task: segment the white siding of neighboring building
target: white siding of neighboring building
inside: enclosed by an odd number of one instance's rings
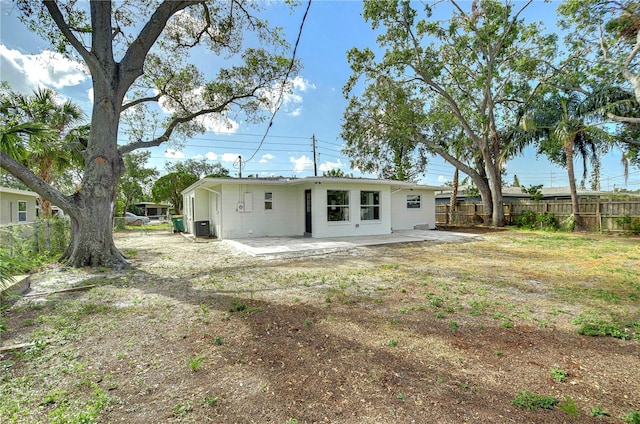
[[[24,222],[32,222],[36,220],[36,200],[38,196],[37,194],[32,192],[21,190],[2,188],[0,191],[0,223],[1,225]],[[26,202],[26,221],[19,221],[18,203],[23,201]]]
[[[415,225],[426,226],[430,229],[434,229],[436,225],[435,220],[435,196],[433,190],[415,189],[411,190],[407,189],[401,189],[392,193],[392,203],[393,207],[392,212],[392,230],[401,230],[414,229]],[[420,208],[416,209],[407,208],[407,195],[420,195],[421,199]]]

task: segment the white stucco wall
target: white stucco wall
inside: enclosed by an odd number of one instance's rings
[[[403,230],[412,229],[417,225],[428,225],[428,228],[435,229],[435,195],[433,190],[415,189],[403,189],[394,192],[392,195],[392,221],[391,225],[393,230]],[[407,195],[421,195],[420,208],[413,209],[407,208]]]
[[[221,230],[222,238],[229,239],[251,237],[282,236],[302,236],[304,232],[304,211],[303,207],[304,193],[296,186],[257,184],[226,184],[221,187],[222,192],[221,212],[223,220]],[[265,192],[272,193],[271,210],[265,209]]]
[[[309,186],[312,190],[313,222],[312,237],[316,238],[349,236],[391,234],[391,211],[390,190],[388,186],[371,184],[336,184],[324,183]],[[349,221],[332,222],[328,221],[328,211],[327,194],[328,190],[349,190]],[[360,191],[376,191],[380,193],[380,220],[362,220],[360,210]]]
[[[209,220],[212,234],[222,239],[234,239],[252,237],[287,236],[301,236],[305,234],[305,190],[311,190],[312,200],[312,227],[311,236],[315,238],[390,234],[393,229],[413,229],[416,224],[435,228],[435,198],[433,190],[416,188],[412,190],[378,182],[336,180],[317,178],[309,181],[293,180],[223,180],[204,181],[185,192],[185,223],[187,231],[194,232],[195,221]],[[328,221],[328,190],[343,190],[349,193],[349,218],[344,221]],[[360,204],[362,191],[379,192],[379,219],[363,220],[363,209]],[[420,208],[408,209],[406,198],[408,194],[421,195]],[[267,192],[272,194],[271,203],[272,209],[265,208],[265,196]]]

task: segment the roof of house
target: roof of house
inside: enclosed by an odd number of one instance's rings
[[[4,193],[20,195],[24,196],[37,197],[41,197],[36,193],[32,191],[16,189],[7,187],[0,186],[0,193]]]
[[[565,197],[569,198],[571,194],[569,187],[556,187],[544,188],[544,187],[539,190],[545,198],[552,197]],[[622,195],[627,196],[638,196],[637,194],[629,193],[620,193],[608,191],[598,191],[577,189],[577,195],[584,197],[589,196],[600,197]],[[522,192],[522,187],[503,187],[502,191],[503,197],[515,197],[525,199],[531,198],[529,194]],[[436,195],[437,198],[449,198],[451,194],[450,187],[448,190]],[[468,196],[464,192],[464,188],[460,188],[458,192],[458,198],[464,198]]]
[[[138,202],[134,204],[137,206],[145,206],[143,205],[149,206],[168,207],[172,207],[172,204],[168,203],[156,202]]]
[[[324,182],[342,183],[345,184],[361,183],[383,185],[390,185],[392,188],[399,189],[405,188],[410,189],[442,190],[446,187],[422,185],[414,182],[367,178],[332,177],[324,176],[322,177],[284,178],[280,177],[276,178],[203,178],[188,187],[182,191],[183,194],[206,184],[238,184],[279,185],[289,186],[307,183],[315,183],[320,184]]]

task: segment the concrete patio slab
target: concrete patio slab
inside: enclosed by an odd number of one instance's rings
[[[290,237],[262,237],[228,240],[223,240],[224,243],[252,256],[281,255],[294,254],[300,252],[323,251],[335,251],[353,249],[358,247],[390,244],[429,241],[452,243],[458,243],[480,238],[481,236],[474,234],[461,233],[433,230],[400,230],[388,235],[342,237],[328,238]]]

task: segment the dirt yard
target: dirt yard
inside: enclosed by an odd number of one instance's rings
[[[134,265],[124,272],[49,269],[33,277],[33,291],[4,314],[7,331],[1,334],[0,347],[28,342],[28,346],[0,352],[0,423],[8,423],[376,423],[640,423],[640,239],[610,236],[507,232],[488,232],[477,240],[460,243],[429,242],[373,247],[299,257],[250,257],[221,242],[193,243],[166,232],[144,234],[139,231],[117,236],[117,244]],[[39,295],[68,287],[89,287],[83,290]]]

